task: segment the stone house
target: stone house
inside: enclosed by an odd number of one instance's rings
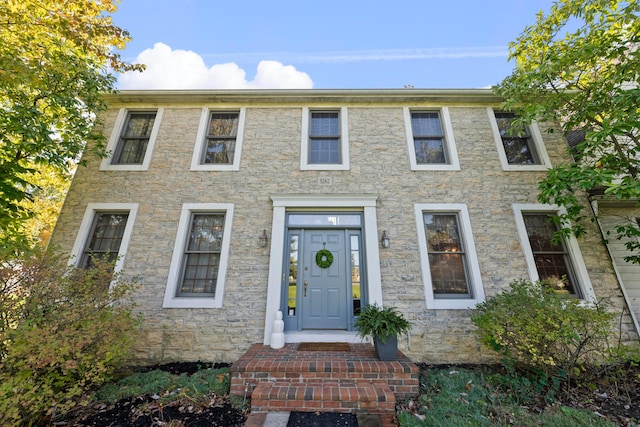
[[[146,319],[134,354],[139,361],[197,360],[234,361],[254,343],[270,344],[272,324],[278,309],[284,314],[286,342],[360,342],[352,324],[360,306],[371,302],[398,307],[412,323],[412,332],[399,346],[412,360],[436,363],[484,362],[494,357],[478,343],[470,317],[474,306],[508,286],[513,279],[564,278],[566,291],[589,302],[607,297],[621,314],[620,325],[624,340],[637,340],[637,322],[596,225],[589,223],[586,237],[552,245],[553,224],[546,219],[560,208],[537,203],[537,184],[549,166],[571,160],[564,137],[537,123],[515,134],[505,131],[514,115],[499,110],[500,100],[489,90],[399,90],[323,90],[125,91],[104,96],[110,108],[100,117],[110,156],[101,160],[87,150],[84,159],[88,164],[77,171],[51,242],[72,255],[69,261],[86,266],[89,254],[119,256],[116,268],[141,282],[135,298]]]

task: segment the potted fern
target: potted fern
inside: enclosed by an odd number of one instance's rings
[[[405,335],[410,331],[411,327],[409,321],[393,307],[389,307],[383,308],[374,303],[364,306],[354,324],[358,329],[358,334],[363,337],[372,337],[374,342],[374,346],[380,360],[395,360],[397,355],[397,342],[398,336]]]

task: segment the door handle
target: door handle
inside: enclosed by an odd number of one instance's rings
[[[307,290],[308,282],[306,279],[304,282],[304,297],[308,296],[307,295]]]

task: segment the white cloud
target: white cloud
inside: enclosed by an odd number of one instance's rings
[[[172,50],[170,46],[157,42],[152,49],[147,49],[140,53],[134,62],[146,64],[146,69],[143,73],[135,72],[128,72],[120,77],[118,88],[123,89],[282,89],[286,88],[295,89],[313,88],[313,83],[310,77],[305,73],[297,70],[291,65],[286,66],[279,62],[264,60],[257,65],[257,72],[253,80],[247,80],[245,71],[234,63],[217,64],[210,67],[206,66],[201,56],[193,51],[177,50]]]

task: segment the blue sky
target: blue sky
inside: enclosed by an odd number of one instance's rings
[[[113,18],[115,24],[129,31],[133,38],[122,55],[127,61],[147,63],[149,69],[141,75],[122,76],[119,84],[122,89],[295,88],[401,88],[406,85],[422,88],[470,88],[489,87],[510,74],[513,65],[507,61],[508,43],[516,38],[526,26],[534,24],[536,12],[549,10],[554,0],[452,0],[448,1],[406,0],[381,1],[377,0],[272,1],[166,0],[122,0]]]

